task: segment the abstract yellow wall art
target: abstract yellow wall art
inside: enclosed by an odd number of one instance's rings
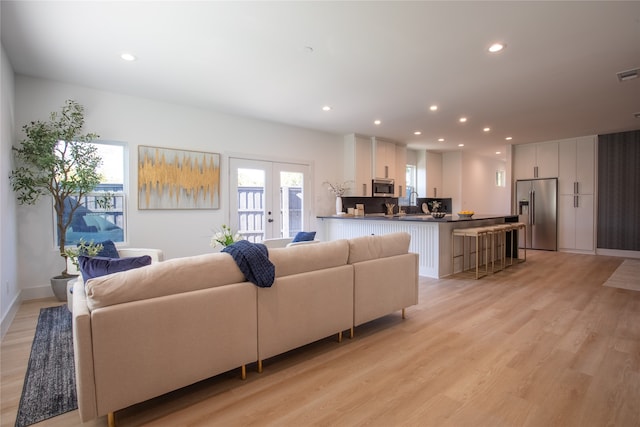
[[[220,209],[220,154],[144,146],[138,146],[138,208],[142,210],[147,209]]]

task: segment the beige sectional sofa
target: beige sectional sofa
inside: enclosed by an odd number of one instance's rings
[[[74,344],[79,411],[82,420],[86,421],[115,411],[239,367],[244,378],[246,364],[257,362],[260,371],[263,360],[328,336],[348,331],[353,335],[353,327],[393,312],[416,304],[418,300],[418,255],[409,252],[410,235],[405,232],[281,248],[269,249],[269,258],[275,266],[276,278],[271,288],[259,288],[246,280],[229,254],[217,253],[170,260],[137,269],[92,279],[85,284],[79,280],[75,285],[73,303]]]

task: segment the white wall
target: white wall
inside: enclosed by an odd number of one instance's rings
[[[342,181],[343,136],[222,114],[216,112],[170,104],[17,75],[15,85],[16,106],[15,123],[17,128],[31,120],[46,119],[51,111],[58,111],[66,99],[74,99],[85,107],[86,131],[95,132],[104,140],[128,142],[130,159],[129,166],[128,232],[129,246],[162,248],[167,258],[183,257],[213,251],[208,245],[212,231],[228,221],[228,154],[244,154],[270,160],[302,162],[312,165],[313,216],[332,213],[335,201],[322,185],[323,180]],[[221,188],[221,210],[192,210],[138,211],[137,206],[137,145],[144,145],[222,153]],[[43,293],[49,294],[49,277],[62,271],[63,263],[53,245],[52,209],[50,199],[44,198],[36,206],[18,206],[18,280],[25,298],[41,297]],[[3,142],[3,156],[8,152]],[[315,222],[309,228],[315,229]]]
[[[481,214],[495,214],[504,215],[510,213],[510,198],[509,184],[508,180],[505,187],[497,187],[495,181],[496,171],[501,170],[506,171],[506,162],[501,160],[488,157],[464,153],[462,160],[463,179],[462,180],[462,202],[461,206],[462,210],[473,210]]]
[[[479,214],[494,214],[505,215],[511,213],[510,204],[510,176],[508,172],[508,166],[505,161],[471,153],[458,151],[454,152],[443,153],[442,169],[443,173],[443,191],[444,197],[452,197],[452,212],[457,212],[461,210],[472,210]],[[495,174],[497,170],[505,170],[507,174],[506,187],[496,187],[495,182]]]
[[[452,198],[452,212],[455,213],[462,209],[462,181],[463,177],[462,160],[462,152],[457,151],[455,152],[450,152],[442,153],[442,197],[448,197]]]
[[[14,72],[2,46],[0,54],[0,170],[0,316],[1,322],[0,337],[4,335],[15,314],[19,300],[19,290],[17,276],[17,263],[16,259],[17,245],[16,216],[16,200],[8,179],[12,166],[11,148],[13,144],[14,126]]]

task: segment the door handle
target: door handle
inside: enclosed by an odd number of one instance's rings
[[[529,212],[530,218],[530,223],[531,225],[535,224],[535,192],[533,189],[530,193],[530,208]]]

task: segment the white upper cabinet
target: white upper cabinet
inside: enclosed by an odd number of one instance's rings
[[[372,143],[370,138],[360,136],[353,134],[345,135],[345,166],[344,175],[346,180],[352,181],[349,186],[350,187],[349,196],[360,196],[364,197],[371,196],[372,170]]]
[[[558,177],[558,141],[549,142],[517,145],[513,146],[515,151],[514,166],[514,179],[549,178]]]
[[[579,138],[560,141],[559,148],[559,194],[593,194],[595,185],[595,136],[588,136]]]
[[[374,178],[395,178],[396,160],[395,161],[396,153],[396,144],[392,142],[381,140],[374,137],[372,139],[374,150],[374,163],[375,167],[374,172]]]
[[[345,180],[351,181],[348,196],[365,197],[372,196],[371,184],[373,178],[386,178],[395,180],[395,196],[400,197],[399,190],[405,191],[406,185],[406,179],[405,175],[407,154],[406,147],[372,137],[367,137],[354,134],[344,136],[344,174]]]
[[[395,178],[395,195],[398,197],[402,197],[406,196],[406,176],[407,154],[407,150],[405,146],[401,145],[395,145],[395,163],[396,161],[395,170],[396,171]]]

